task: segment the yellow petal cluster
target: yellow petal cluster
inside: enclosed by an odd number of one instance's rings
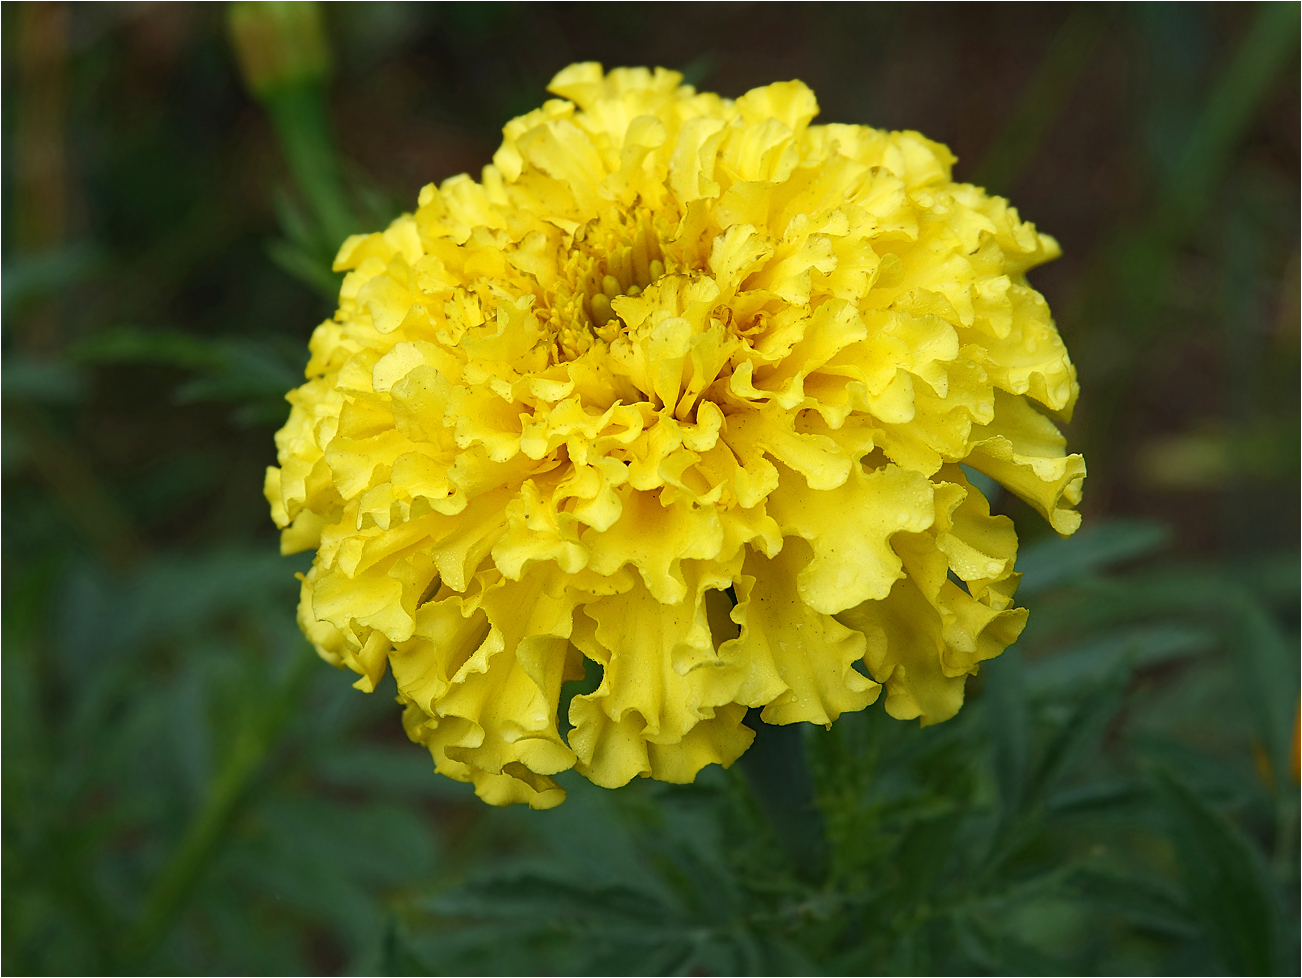
[[[265,488],[287,553],[314,547],[317,557],[302,582],[301,626],[326,659],[356,671],[368,692],[392,669],[410,737],[429,746],[439,772],[471,783],[486,802],[551,807],[565,798],[552,776],[571,768],[609,788],[640,775],[687,783],[708,763],[731,764],[754,737],[742,716],[757,707],[766,723],[829,723],[878,699],[894,718],[941,722],[961,707],[966,678],[1018,637],[1026,611],[1014,608],[1016,533],[967,479],[963,465],[993,478],[1038,509],[1060,534],[1074,531],[1085,466],[1056,429],[1078,394],[1074,371],[1043,299],[1024,276],[1059,250],[1003,200],[952,180],[949,150],[915,133],[813,124],[816,98],[802,82],[775,83],[732,101],[682,85],[678,73],[577,64],[553,79],[554,100],[505,126],[503,143],[478,182],[463,174],[421,191],[417,211],[343,245],[335,269],[346,271],[337,314],[314,331],[306,383],[295,391]],[[563,685],[596,668],[601,682],[559,714]]]

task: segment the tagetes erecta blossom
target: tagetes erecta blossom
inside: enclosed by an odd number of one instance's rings
[[[300,624],[325,659],[361,674],[356,686],[370,692],[391,668],[409,736],[430,748],[438,772],[473,785],[485,802],[551,807],[565,798],[552,776],[571,768],[607,788],[640,776],[687,783],[708,763],[731,764],[753,740],[742,716],[756,707],[767,724],[829,723],[884,696],[891,716],[938,723],[961,708],[966,678],[1018,637],[1027,613],[1013,606],[1017,541],[1011,520],[994,515],[962,466],[986,474],[1035,507],[1060,534],[1074,531],[1085,466],[1056,429],[1077,398],[1075,374],[1046,305],[1024,274],[1060,251],[1003,200],[952,180],[950,151],[916,133],[810,123],[818,111],[813,93],[798,80],[756,89],[733,101],[683,85],[677,72],[575,64],[550,84],[560,98],[508,124],[491,166],[423,189],[416,212],[343,244],[334,267],[346,272],[336,316],[319,326],[265,488],[287,552],[317,550],[301,588]],[[601,682],[558,715],[564,685],[596,668]]]

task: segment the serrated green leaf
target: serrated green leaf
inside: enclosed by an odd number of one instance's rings
[[[1133,779],[1097,781],[1052,792],[1046,800],[1046,808],[1055,814],[1069,816],[1090,816],[1097,817],[1105,815],[1128,817],[1134,807],[1147,801],[1142,784]]]
[[[1087,903],[1108,915],[1118,917],[1139,928],[1179,938],[1191,938],[1197,935],[1197,923],[1192,916],[1182,891],[1170,881],[1155,875],[1096,864],[1079,868],[1072,876],[1073,890]]]
[[[3,270],[2,306],[6,314],[13,312],[26,303],[67,289],[100,271],[107,263],[106,256],[98,247],[83,241],[41,252],[26,254],[16,260],[7,260]]]
[[[1017,567],[1023,576],[1018,595],[1025,598],[1091,575],[1109,567],[1153,553],[1162,548],[1170,538],[1169,530],[1161,524],[1136,520],[1122,521],[1118,520],[1090,526],[1067,539],[1050,538],[1029,547],[1018,556]]]
[[[757,732],[754,740],[739,762],[757,801],[798,875],[815,883],[827,874],[827,851],[822,814],[815,803],[813,780],[808,768],[802,725],[774,726],[760,720],[758,710],[750,710],[745,721]]]
[[[1252,714],[1260,740],[1264,744],[1271,763],[1272,779],[1283,791],[1284,772],[1289,770],[1294,718],[1297,709],[1299,681],[1299,658],[1296,640],[1287,639],[1272,616],[1251,595],[1243,594],[1237,604],[1231,645],[1243,666],[1236,672],[1243,684],[1246,701],[1253,706]]]
[[[993,662],[984,665],[984,709],[991,736],[994,773],[1000,796],[1003,818],[1007,819],[1020,809],[1026,796],[1031,746],[1031,734],[1024,680],[1024,663],[1020,651],[1014,646]]]
[[[1230,971],[1244,975],[1276,974],[1283,963],[1276,960],[1279,925],[1279,903],[1258,850],[1232,823],[1168,771],[1160,768],[1154,777],[1159,799],[1174,846],[1189,906]]]
[[[23,399],[45,404],[68,404],[77,402],[85,395],[86,383],[82,371],[75,365],[53,360],[41,360],[28,356],[9,354],[4,359],[2,380],[5,398]]]
[[[332,301],[337,299],[342,277],[331,271],[328,261],[298,242],[287,240],[273,240],[267,244],[267,256],[281,269],[311,288],[314,292]]]
[[[1132,657],[1137,669],[1208,651],[1215,645],[1216,636],[1209,627],[1161,622],[1116,628],[1103,634],[1052,652],[1027,664],[1026,685],[1031,697],[1062,696],[1082,687],[1096,684],[1100,678],[1113,672],[1123,658]]]
[[[203,337],[190,332],[161,328],[146,328],[129,325],[119,325],[98,330],[77,345],[73,352],[75,359],[88,363],[151,363],[196,370],[218,368],[225,362],[226,355],[222,340]]]
[[[1132,656],[1124,653],[1110,664],[1110,670],[1094,683],[1079,699],[1066,721],[1050,740],[1041,756],[1032,779],[1031,789],[1037,796],[1051,790],[1099,745],[1110,722],[1120,708],[1131,673]]]
[[[362,745],[329,752],[317,762],[317,772],[322,779],[334,785],[392,796],[434,797],[476,804],[472,786],[435,773],[433,763],[427,750],[414,744],[409,747],[392,748]]]

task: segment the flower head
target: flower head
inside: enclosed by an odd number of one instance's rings
[[[465,174],[421,191],[418,208],[380,233],[349,238],[335,263],[346,275],[336,316],[319,326],[265,488],[287,552],[317,549],[301,588],[300,624],[325,658],[355,670],[368,692],[392,669],[410,737],[429,746],[439,772],[472,783],[486,802],[550,807],[565,797],[551,776],[573,767],[599,785],[618,786],[639,775],[686,783],[706,764],[734,762],[754,736],[741,719],[753,707],[767,723],[829,723],[884,696],[891,716],[937,723],[960,709],[966,677],[1018,637],[1027,613],[1014,607],[1016,534],[966,477],[963,465],[988,475],[1037,508],[1060,534],[1073,532],[1084,469],[1050,418],[1068,415],[1078,393],[1073,370],[1043,298],[1026,284],[1025,272],[1059,251],[1001,199],[951,180],[949,150],[916,134],[845,125],[812,126],[816,98],[802,82],[776,83],[732,101],[691,89],[675,72],[578,64],[553,79],[557,99],[505,126],[503,143],[477,183]],[[561,726],[562,684],[600,669],[596,691],[573,697]]]

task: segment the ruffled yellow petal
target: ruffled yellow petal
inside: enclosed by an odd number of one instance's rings
[[[814,556],[798,575],[798,594],[806,605],[825,614],[834,614],[865,601],[884,599],[903,572],[900,559],[889,544],[893,534],[922,531],[933,522],[933,488],[926,478],[917,473],[892,465],[870,472],[857,464],[841,487],[820,492],[795,477],[784,478],[770,498],[769,510],[784,531],[809,540]]]
[[[286,552],[316,550],[301,590],[299,624],[325,659],[354,671],[367,692],[392,670],[410,737],[428,746],[439,772],[472,784],[486,802],[551,807],[565,796],[552,777],[572,766],[600,785],[621,785],[636,775],[690,782],[707,763],[730,764],[750,745],[749,707],[772,723],[828,723],[885,695],[887,712],[931,724],[958,710],[966,678],[1016,638],[1026,614],[1014,607],[1016,534],[966,479],[960,463],[987,474],[1038,508],[1060,533],[1074,530],[1085,463],[1066,449],[1052,418],[1068,418],[1077,394],[1075,374],[1044,302],[1024,276],[1059,250],[1002,200],[952,180],[953,155],[916,133],[813,123],[818,102],[802,82],[780,82],[731,101],[684,86],[676,72],[572,65],[553,79],[554,100],[504,126],[502,145],[477,181],[464,174],[422,189],[415,213],[342,243],[334,267],[345,274],[336,315],[313,332],[305,384],[296,390],[263,487]],[[599,669],[601,683],[559,715],[563,685]]]
[[[757,555],[749,556],[737,584],[738,603],[731,616],[740,627],[740,636],[722,645],[719,653],[733,662],[746,679],[735,697],[746,706],[763,707],[762,721],[775,724],[802,722],[829,724],[843,712],[861,710],[877,698],[880,686],[857,672],[853,666],[865,655],[864,636],[809,606],[799,595],[797,581],[809,561],[809,548],[799,539],[789,539],[780,554],[770,559]]]
[[[570,706],[571,742],[579,758],[579,770],[597,783],[614,788],[636,775],[661,777],[660,770],[680,772],[669,780],[690,780],[705,763],[730,764],[749,744],[750,734],[740,723],[735,694],[742,677],[716,650],[707,614],[706,591],[727,585],[732,578],[696,579],[686,599],[668,606],[660,601],[639,581],[627,591],[600,598],[584,607],[586,621],[574,631],[574,643],[604,670],[601,685],[593,694],[575,697]],[[672,751],[652,750],[656,745],[668,747],[684,743],[702,722],[706,726],[691,737],[692,751],[674,760]],[[690,768],[691,777],[679,776]],[[731,707],[717,715],[718,707]]]
[[[1026,400],[997,392],[995,417],[990,424],[973,429],[972,447],[964,462],[1004,485],[1037,509],[1060,534],[1071,534],[1079,527],[1080,515],[1073,508],[1080,502],[1086,465],[1081,455],[1064,455],[1065,439],[1050,419],[1041,414]]]

